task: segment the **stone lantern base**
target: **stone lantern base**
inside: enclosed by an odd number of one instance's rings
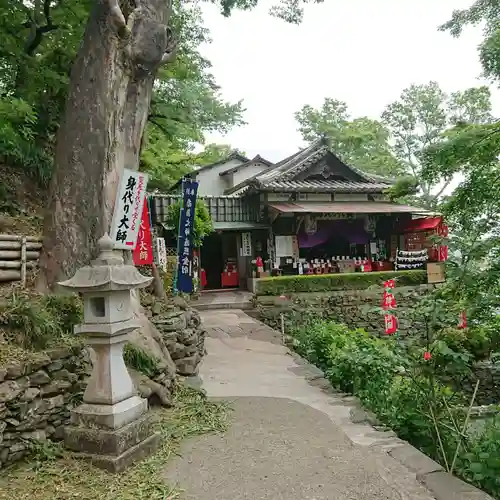
[[[160,436],[152,431],[152,417],[147,412],[147,401],[135,396],[114,405],[83,404],[71,412],[71,424],[64,429],[64,441],[65,447],[77,453],[79,457],[89,459],[93,465],[111,472],[120,472],[135,462],[153,453],[158,449],[160,442]]]

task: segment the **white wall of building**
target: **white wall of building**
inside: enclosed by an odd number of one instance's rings
[[[226,171],[243,164],[242,160],[234,159],[225,162],[197,173],[196,179],[199,183],[198,192],[199,196],[218,196],[223,195],[225,190],[235,186],[243,182],[247,179],[256,175],[269,167],[264,164],[259,162],[251,163],[240,169],[232,173],[222,176],[220,174]]]

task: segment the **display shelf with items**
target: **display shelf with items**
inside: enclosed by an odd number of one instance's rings
[[[311,245],[312,241],[291,235],[285,236],[277,234],[274,238],[276,245],[275,259],[272,263],[271,272],[272,276],[313,275],[319,275],[345,273],[384,271],[393,270],[398,238],[387,234],[381,239],[373,231],[368,241],[365,236],[350,241],[337,235],[332,239],[324,241],[320,238]],[[343,254],[331,252],[335,248],[339,248]],[[337,244],[335,238],[346,243]],[[394,252],[392,248],[394,244]]]
[[[361,272],[384,271],[393,270],[394,266],[392,262],[383,260],[374,260],[360,257],[344,256],[331,256],[333,257],[322,259],[313,259],[309,260],[305,258],[294,259],[290,258],[278,258],[272,271],[272,276],[309,275],[316,275]]]

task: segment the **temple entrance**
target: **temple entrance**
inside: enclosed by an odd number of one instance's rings
[[[214,232],[206,237],[201,248],[201,267],[204,271],[206,282],[203,288],[207,290],[215,290],[225,288],[238,288],[239,284],[237,266],[237,232]]]

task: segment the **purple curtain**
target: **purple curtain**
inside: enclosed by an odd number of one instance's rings
[[[300,248],[311,248],[322,244],[335,237],[335,235],[339,235],[343,238],[347,239],[350,244],[366,244],[370,241],[370,236],[364,229],[364,224],[363,219],[356,219],[354,220],[346,220],[334,221],[322,220],[318,221],[318,225],[317,232],[312,235],[308,235],[302,229],[298,235],[298,243]]]

